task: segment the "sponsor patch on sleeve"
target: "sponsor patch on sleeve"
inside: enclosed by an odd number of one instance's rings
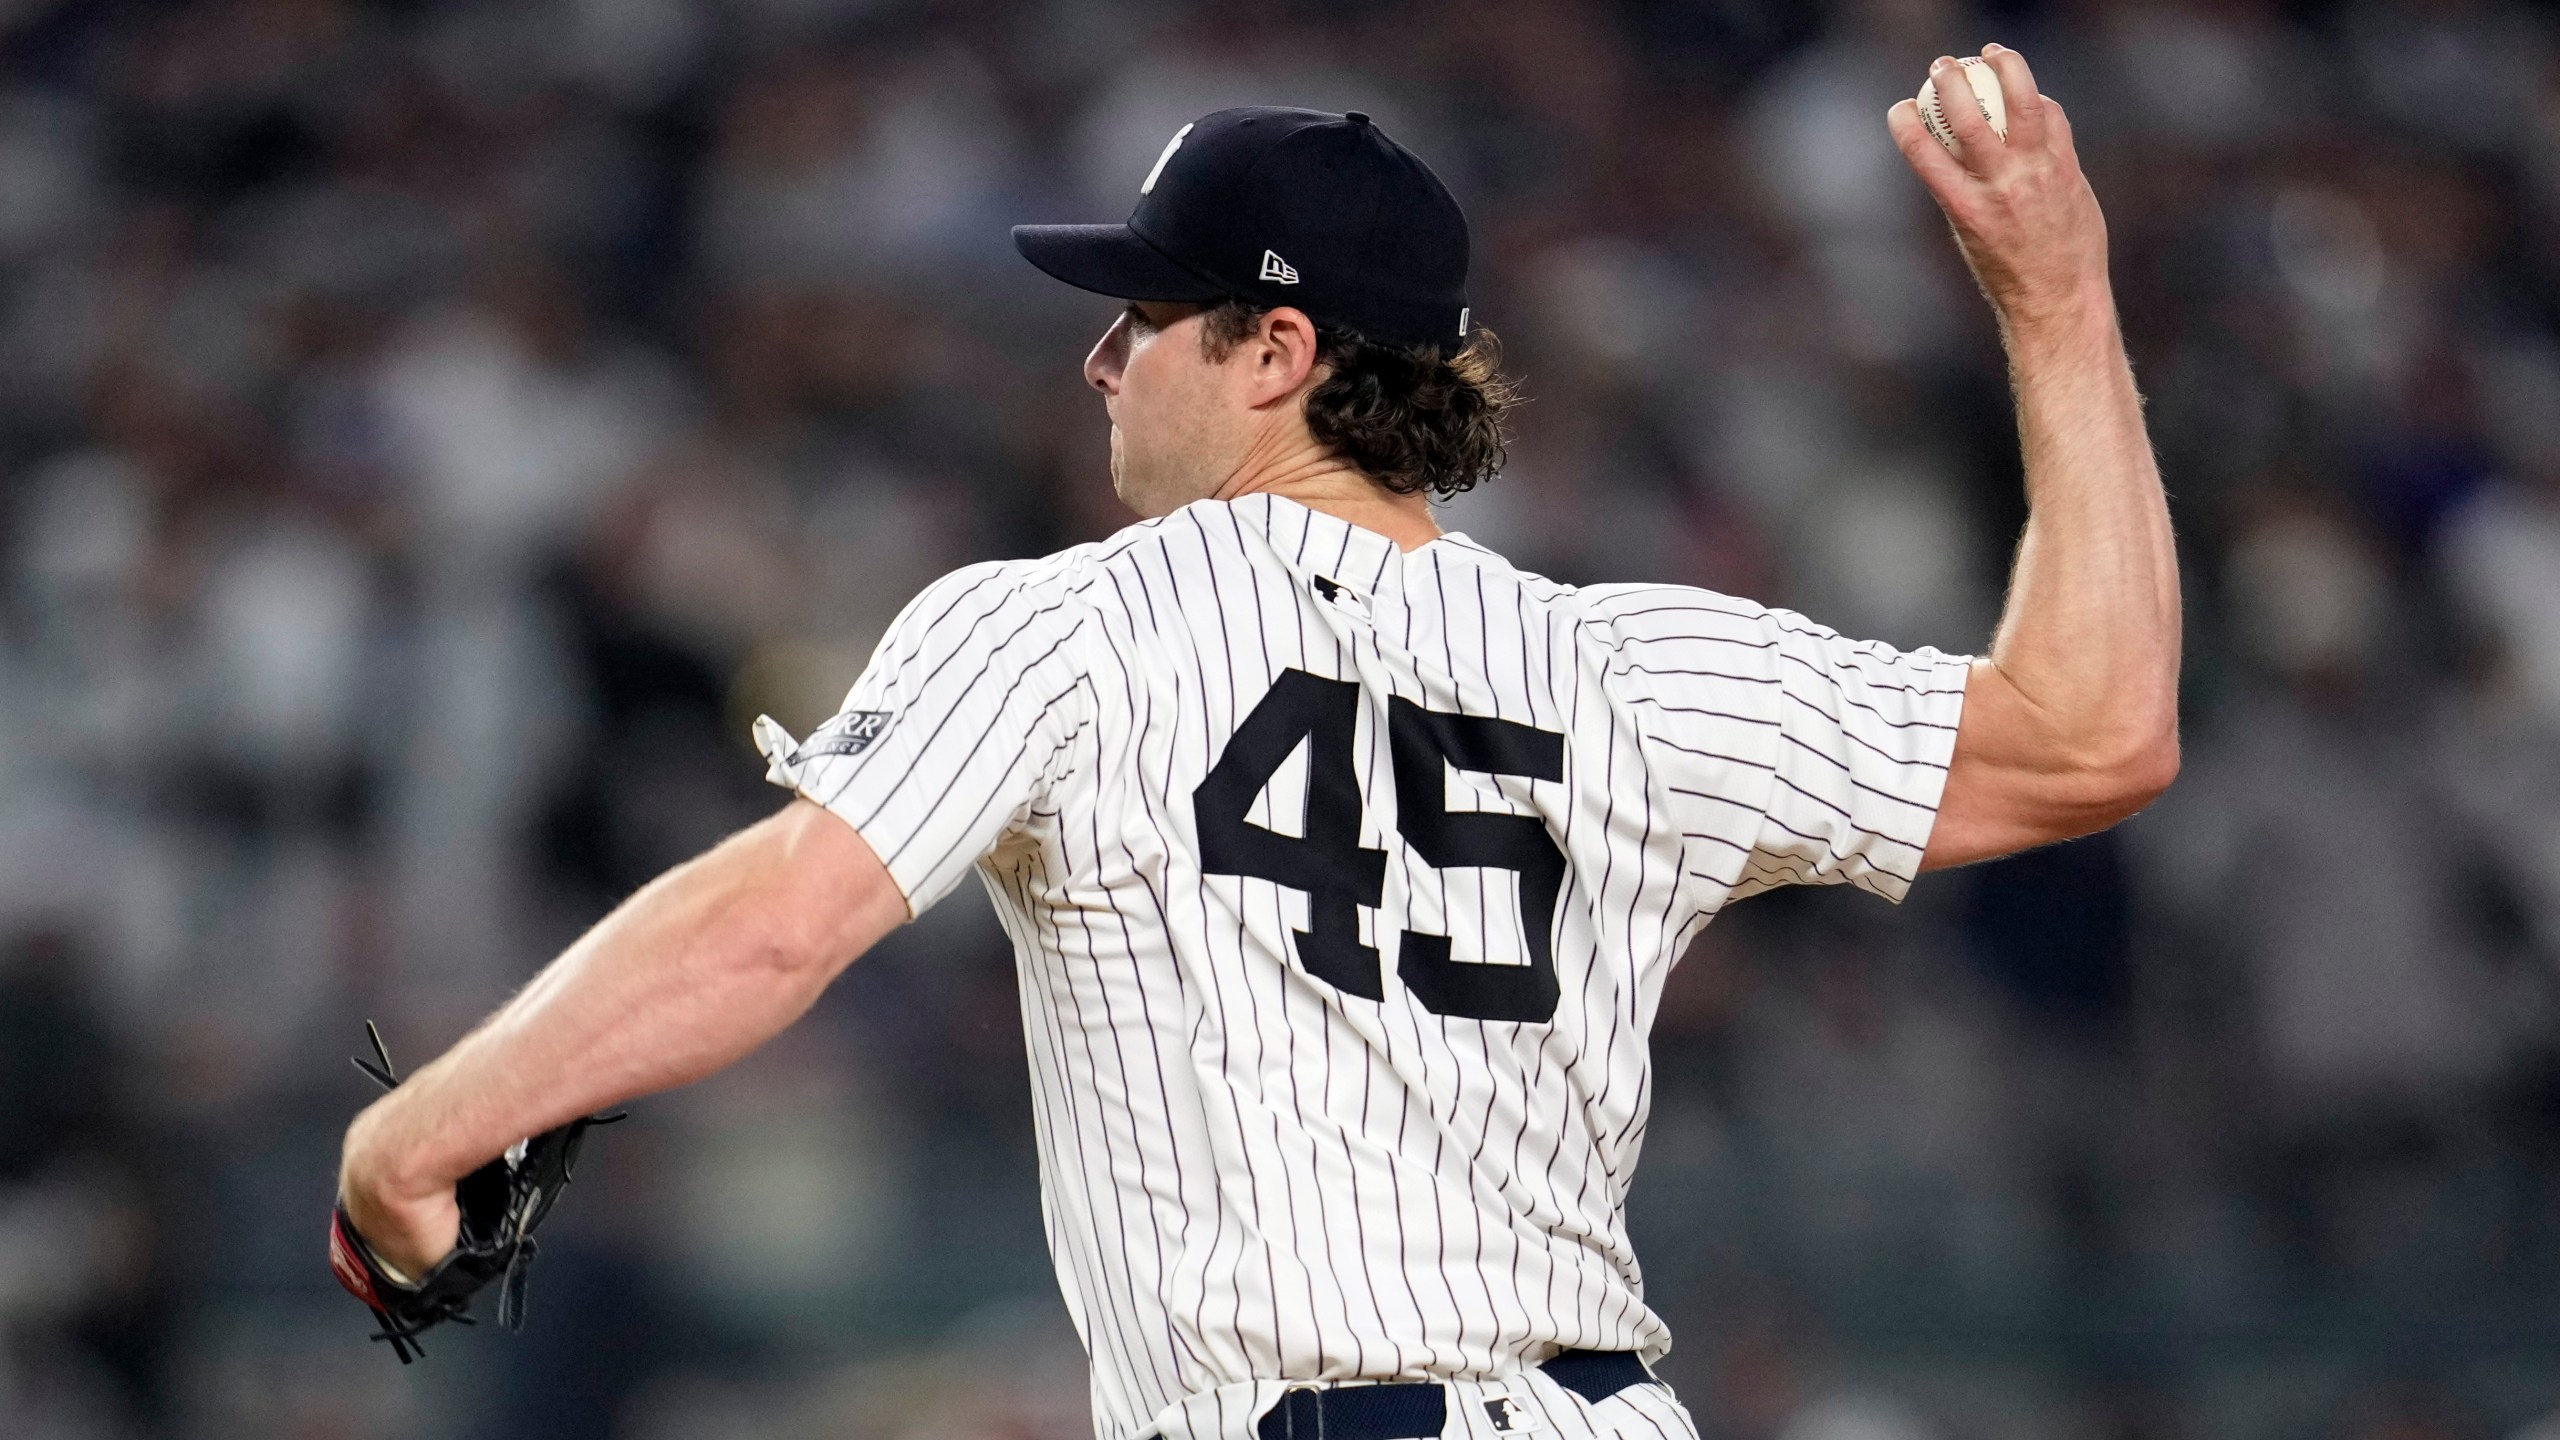
[[[811,734],[799,747],[798,756],[803,760],[826,756],[852,756],[865,752],[887,728],[893,713],[884,711],[847,711],[839,714]]]

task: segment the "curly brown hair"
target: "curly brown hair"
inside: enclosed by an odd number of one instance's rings
[[[1349,332],[1319,327],[1317,362],[1332,372],[1306,395],[1306,416],[1311,434],[1388,490],[1405,495],[1425,491],[1442,500],[1489,480],[1503,465],[1510,439],[1505,415],[1522,400],[1513,381],[1500,372],[1500,343],[1491,330],[1479,327],[1461,348],[1447,355],[1429,346],[1399,346],[1376,342]],[[1230,298],[1203,311],[1202,346],[1207,359],[1221,362],[1252,333],[1269,308]]]

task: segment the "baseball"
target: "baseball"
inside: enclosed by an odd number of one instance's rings
[[[2005,140],[2007,129],[2005,102],[1997,72],[1988,62],[1978,57],[1966,57],[1957,61],[1973,91],[1979,110],[1994,132]],[[1952,153],[1961,155],[1961,144],[1941,107],[1935,84],[1933,78],[1925,80],[1916,97],[1924,127]]]

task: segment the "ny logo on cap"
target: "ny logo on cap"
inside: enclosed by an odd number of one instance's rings
[[[1258,279],[1291,285],[1298,283],[1300,278],[1297,270],[1271,250],[1265,250]]]
[[[1141,196],[1150,195],[1166,165],[1181,146],[1185,138],[1195,128],[1196,122],[1184,124],[1166,145],[1141,185]]]

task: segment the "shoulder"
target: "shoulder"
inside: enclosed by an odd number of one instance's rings
[[[1758,649],[1771,648],[1774,631],[1788,614],[1749,600],[1694,586],[1675,584],[1620,583],[1573,588],[1558,604],[1569,611],[1587,638],[1612,647],[1639,646],[1662,641],[1706,641]],[[1799,625],[1811,626],[1799,617],[1792,617]]]
[[[1431,549],[1442,563],[1475,569],[1517,588],[1529,600],[1579,622],[1605,627],[1653,615],[1689,615],[1721,617],[1730,622],[1757,624],[1771,611],[1756,602],[1688,585],[1673,583],[1619,582],[1585,585],[1570,584],[1517,566],[1509,558],[1463,534],[1450,531]]]
[[[966,597],[1072,603],[1091,587],[1102,571],[1136,552],[1163,548],[1163,528],[1178,515],[1131,525],[1103,540],[1076,545],[1039,557],[982,561],[955,569],[920,592],[913,606],[920,607],[939,596],[955,600]]]
[[[1767,646],[1773,626],[1785,620],[1805,629],[1820,629],[1801,617],[1743,598],[1685,584],[1632,582],[1573,585],[1516,566],[1506,557],[1461,534],[1451,533],[1433,548],[1438,563],[1473,570],[1517,592],[1527,605],[1575,631],[1577,642],[1611,648],[1663,639],[1724,639],[1756,646]]]
[[[910,601],[893,626],[883,646],[915,657],[986,648],[1027,654],[1072,645],[1086,618],[1086,607],[1075,591],[1072,566],[1065,563],[1072,551],[1046,557],[984,561],[956,568],[925,587]]]
[[[964,576],[980,578],[1015,591],[1064,594],[1087,590],[1107,571],[1124,567],[1134,558],[1162,554],[1174,541],[1193,545],[1202,528],[1194,506],[1167,516],[1136,522],[1101,540],[1075,545],[1041,557],[980,563],[955,571],[942,584]]]
[[[929,637],[982,636],[996,630],[1061,638],[1070,646],[1106,642],[1105,628],[1088,623],[1128,609],[1144,582],[1136,572],[1165,560],[1168,552],[1197,557],[1201,530],[1197,517],[1179,513],[1133,524],[1106,538],[1036,557],[984,561],[956,568],[924,588],[908,605],[893,632],[915,645]]]
[[[1124,617],[1162,601],[1165,579],[1193,575],[1204,567],[1222,571],[1243,549],[1242,538],[1223,502],[1203,501],[1165,516],[1136,522],[1101,540],[1074,546],[1039,558],[968,567],[947,578],[945,583],[968,578],[1076,616]]]

